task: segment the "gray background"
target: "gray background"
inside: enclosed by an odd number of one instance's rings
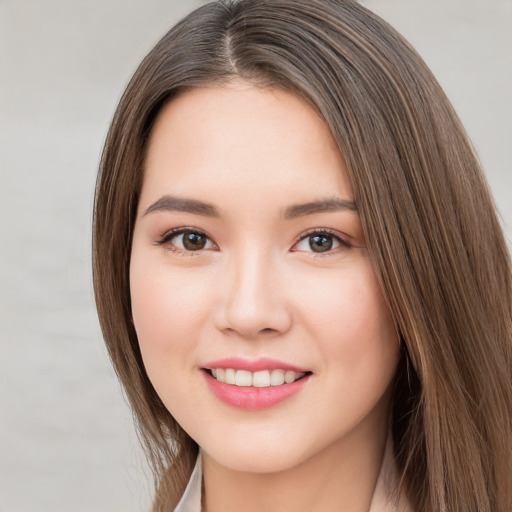
[[[148,510],[150,483],[127,408],[104,349],[93,306],[90,261],[90,221],[95,174],[107,126],[121,92],[139,61],[173,23],[200,1],[0,0],[0,512],[139,511]],[[481,158],[502,215],[509,240],[512,232],[512,181],[511,162],[512,0],[369,0],[364,3],[393,24],[414,44],[434,71],[461,116]]]

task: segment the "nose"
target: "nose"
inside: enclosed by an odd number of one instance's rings
[[[241,255],[234,261],[229,261],[227,272],[220,276],[221,283],[220,290],[220,303],[215,318],[216,327],[226,333],[234,334],[247,339],[252,339],[277,336],[286,332],[292,327],[292,316],[286,296],[286,289],[284,285],[278,264],[272,262],[270,256],[263,254],[249,254]]]

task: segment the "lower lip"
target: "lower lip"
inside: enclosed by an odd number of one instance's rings
[[[222,383],[217,380],[207,372],[202,371],[209,388],[215,396],[225,403],[233,407],[246,410],[261,410],[270,408],[283,402],[295,395],[301,390],[309,379],[310,375],[307,375],[292,383],[260,388],[256,387],[244,387]]]

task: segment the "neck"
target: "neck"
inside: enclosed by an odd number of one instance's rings
[[[387,414],[382,414],[379,422],[374,418],[366,418],[357,427],[335,442],[287,469],[278,472],[260,473],[233,470],[219,463],[203,451],[204,483],[204,511],[209,512],[260,512],[264,510],[268,512],[309,512],[313,510],[317,512],[367,512],[370,508],[371,502],[383,459],[387,435]]]

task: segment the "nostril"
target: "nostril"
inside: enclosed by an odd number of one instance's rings
[[[271,328],[265,328],[259,331],[261,332],[259,333],[264,334],[275,334],[279,332],[275,329]]]

